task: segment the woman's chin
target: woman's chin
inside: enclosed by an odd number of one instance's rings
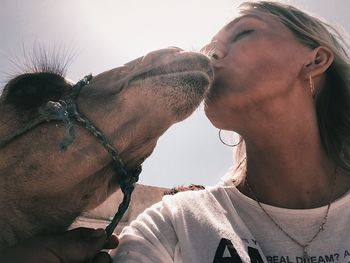
[[[214,127],[221,129],[222,124],[223,125],[222,121],[217,117],[219,117],[217,113],[211,109],[215,109],[215,107],[211,107],[207,104],[205,104],[205,108],[204,109],[206,117],[207,117]]]

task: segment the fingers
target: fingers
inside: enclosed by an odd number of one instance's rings
[[[112,260],[110,256],[107,252],[99,252],[94,258],[91,262],[92,263],[112,263]]]
[[[103,247],[106,242],[107,237],[106,232],[102,229],[78,228],[66,232],[59,237],[49,241],[46,247],[50,249],[51,252],[60,258],[64,262],[82,262],[91,260]]]
[[[113,234],[112,236],[108,237],[103,247],[105,249],[114,249],[118,246],[119,242],[118,238],[117,236]]]
[[[66,262],[73,263],[77,262],[108,263],[112,262],[111,258],[108,253],[100,251],[103,249],[113,249],[117,247],[119,242],[117,236],[113,235],[107,238],[106,232],[102,229],[81,228],[77,228],[55,236],[43,236],[34,238],[10,248],[5,251],[1,251],[0,256],[0,262],[3,263],[24,262],[29,263],[53,263]]]

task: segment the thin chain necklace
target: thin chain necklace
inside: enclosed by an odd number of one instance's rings
[[[330,193],[328,203],[325,214],[319,227],[317,231],[312,237],[309,241],[304,244],[297,240],[286,231],[282,228],[282,226],[278,224],[274,218],[268,213],[256,196],[254,192],[250,186],[248,182],[247,177],[245,178],[245,182],[249,191],[261,209],[276,227],[283,233],[291,240],[303,249],[303,262],[309,262],[310,257],[307,250],[311,244],[316,238],[319,234],[319,233],[323,231],[328,219],[328,216],[330,208],[332,203],[337,175],[337,168],[335,168],[334,173],[334,178],[332,187]]]

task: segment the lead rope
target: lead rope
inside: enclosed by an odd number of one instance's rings
[[[141,164],[133,170],[127,171],[118,153],[103,134],[92,122],[79,112],[76,100],[82,88],[90,83],[93,75],[89,74],[75,84],[69,94],[57,102],[53,101],[48,102],[39,108],[39,116],[25,125],[24,127],[15,132],[10,135],[4,137],[0,142],[0,149],[2,148],[14,139],[42,123],[52,121],[61,121],[64,123],[66,134],[62,141],[60,142],[59,147],[61,151],[65,151],[75,138],[75,128],[76,124],[79,124],[89,131],[93,136],[97,138],[100,142],[110,154],[114,162],[113,168],[120,177],[120,187],[124,197],[117,211],[110,224],[105,228],[107,236],[111,236],[125,213],[130,203],[132,193],[139,178],[142,169]]]

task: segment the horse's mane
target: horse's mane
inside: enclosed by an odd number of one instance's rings
[[[4,88],[0,98],[0,103],[10,103],[16,105],[16,107],[28,109],[29,108],[35,108],[39,106],[44,102],[50,100],[57,100],[66,90],[68,86],[65,77],[69,66],[73,58],[73,53],[68,51],[67,49],[59,48],[48,49],[40,45],[34,45],[30,51],[22,47],[21,58],[16,57],[10,60],[17,72],[11,78],[7,83]]]
[[[55,46],[51,48],[47,47],[42,44],[35,44],[30,48],[28,48],[23,45],[20,51],[15,55],[11,58],[8,59],[13,66],[14,70],[14,74],[11,74],[13,78],[18,75],[25,73],[50,73],[59,75],[65,77],[68,69],[72,61],[75,56],[75,52],[70,48]]]

